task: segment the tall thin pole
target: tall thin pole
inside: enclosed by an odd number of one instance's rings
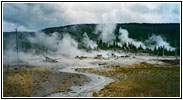
[[[165,56],[164,53],[164,44],[163,47],[163,58]]]
[[[17,57],[18,55],[19,50],[18,43],[18,35],[17,28],[15,29],[16,33],[16,47],[17,51],[16,49],[17,53]]]

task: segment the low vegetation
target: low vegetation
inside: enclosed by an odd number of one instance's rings
[[[46,96],[52,93],[61,92],[65,92],[70,91],[70,87],[73,86],[82,85],[84,81],[85,82],[88,81],[86,77],[82,75],[77,74],[73,74],[55,71],[54,72],[54,67],[50,67],[42,66],[43,67],[24,68],[18,68],[18,69],[11,67],[7,69],[8,68],[3,68],[3,96],[6,97],[41,97]]]
[[[105,66],[101,69],[102,68],[94,68],[96,69],[88,68],[80,68],[75,70],[77,71],[93,73],[101,75],[108,77],[113,78],[115,81],[107,85],[102,89],[98,92],[93,92],[93,96],[96,97],[100,96],[105,97],[179,97],[180,95],[180,67],[174,66],[170,64],[164,65],[153,65],[145,62],[141,62],[143,63],[138,64],[123,66]]]

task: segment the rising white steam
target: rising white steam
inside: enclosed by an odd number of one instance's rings
[[[158,35],[153,35],[146,40],[145,41],[145,42],[138,41],[129,37],[129,34],[127,30],[125,29],[120,28],[119,32],[120,34],[119,36],[120,42],[124,43],[128,43],[126,44],[130,43],[134,44],[137,48],[138,47],[141,45],[144,49],[147,48],[154,49],[156,47],[163,47],[167,49],[168,50],[174,50],[176,49],[171,46],[170,45],[170,44],[163,39],[162,36]]]
[[[62,39],[60,39],[58,33],[54,33],[50,36],[45,34],[46,33],[38,33],[33,37],[29,38],[29,41],[32,43],[34,43],[42,45],[52,50],[56,50],[54,52],[50,52],[50,53],[59,55],[68,57],[73,56],[74,56],[78,55],[82,53],[79,49],[78,51],[78,44],[69,34],[65,33]]]
[[[87,48],[88,47],[90,46],[92,49],[97,48],[97,46],[96,42],[95,42],[91,40],[90,39],[87,34],[86,31],[83,35],[83,42]]]
[[[144,42],[149,45],[146,45],[150,48],[161,47],[163,47],[167,49],[167,50],[171,50],[171,51],[176,49],[171,46],[170,45],[170,44],[163,39],[162,36],[158,35],[152,35],[152,36],[148,38],[149,39]]]
[[[141,47],[145,49],[146,48],[154,49],[156,47],[163,47],[167,49],[168,50],[174,50],[176,49],[171,46],[170,45],[169,43],[162,38],[162,36],[158,35],[153,35],[146,40],[145,41],[145,42],[138,41],[134,39],[129,37],[129,34],[127,30],[122,28],[121,29],[120,27],[119,32],[120,36],[119,34],[120,43],[117,44],[121,45],[119,44],[122,43],[131,43],[135,45],[136,47],[143,46]],[[101,25],[97,25],[96,30],[97,35],[99,32],[100,34],[100,39],[104,40],[102,41],[104,42],[111,43],[115,40],[115,36],[114,32],[116,28],[116,24],[105,24]]]
[[[28,37],[29,42],[33,44],[38,44],[40,47],[43,46],[51,50],[45,53],[45,55],[55,55],[61,57],[72,57],[84,55],[89,56],[96,56],[97,54],[101,54],[104,56],[110,56],[107,54],[114,53],[113,51],[92,51],[89,53],[83,50],[78,49],[78,45],[77,41],[72,38],[69,34],[65,33],[62,34],[64,34],[62,38],[59,35],[59,33],[53,33],[52,35],[48,35],[42,32],[41,33],[37,32],[39,33],[35,33],[35,35],[31,37]],[[156,47],[160,47],[160,46],[164,47],[168,50],[175,50],[175,48],[171,47],[170,44],[163,39],[162,36],[158,35],[153,35],[148,38],[145,42],[138,41],[129,37],[129,34],[127,30],[122,28],[120,28],[119,31],[120,36],[119,34],[120,43],[131,43],[138,47],[141,45],[144,48],[148,48],[146,47],[153,49]],[[116,25],[112,24],[108,25],[101,25],[97,26],[96,30],[97,34],[101,32],[100,37],[104,42],[111,43],[115,40],[114,30],[116,29]],[[7,50],[3,52],[3,60],[10,59],[16,59],[17,53],[15,49],[11,47]],[[84,33],[83,37],[84,37],[82,41],[87,47],[89,46],[92,48],[96,48],[97,46],[97,44],[88,37],[87,33]],[[34,56],[40,56],[35,53],[34,54],[34,49],[27,53],[21,52],[19,52],[19,55],[20,59],[24,60],[28,59],[27,60]],[[8,41],[16,41],[12,39],[11,39]],[[12,42],[12,46],[15,47],[14,45]]]
[[[78,49],[78,43],[72,38],[71,37],[69,34],[65,34],[63,38],[59,43],[58,49],[57,53],[58,51],[58,54],[62,54],[60,55],[68,57],[79,55],[83,54],[81,53],[83,52]]]
[[[114,32],[116,28],[116,24],[104,24],[100,25],[97,25],[96,30],[97,35],[98,33],[102,33],[100,35],[100,40],[101,38],[104,42],[111,43],[115,40],[115,36]]]
[[[120,42],[124,43],[128,43],[126,44],[131,43],[133,44],[137,47],[141,46],[140,45],[144,48],[146,48],[144,44],[141,42],[136,40],[129,37],[129,34],[127,30],[125,29],[120,28],[119,31],[120,35],[119,36]]]
[[[50,36],[42,32],[38,32],[34,34],[36,35],[33,37],[29,37],[28,39],[31,43],[41,45],[39,46],[44,46],[44,47],[53,49],[57,49],[58,45],[57,47],[57,44],[59,41],[58,33],[54,33]]]

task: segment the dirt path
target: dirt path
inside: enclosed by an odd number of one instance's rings
[[[75,73],[80,74],[87,76],[90,80],[89,82],[84,84],[85,85],[79,86],[73,86],[71,87],[71,91],[67,92],[63,92],[55,93],[48,95],[48,97],[91,97],[93,92],[97,92],[99,91],[105,86],[114,81],[114,80],[108,77],[103,76],[89,73],[77,72],[73,69],[82,68],[93,68],[100,67],[99,64],[112,65],[122,65],[120,66],[126,65],[148,61],[150,63],[157,63],[157,61],[152,60],[152,61],[146,58],[145,59],[137,58],[121,58],[119,59],[100,60],[93,60],[89,59],[82,60],[70,59],[66,59],[63,61],[67,64],[63,64],[59,63],[62,67],[58,67],[63,69],[59,70],[61,72]],[[69,62],[72,60],[72,63]],[[159,60],[158,62],[160,63]]]
[[[71,68],[73,67],[69,67],[65,68],[61,70],[58,71],[64,72],[75,73],[82,74],[90,78],[91,80],[90,82],[85,84],[82,86],[73,86],[71,87],[71,91],[67,92],[54,93],[47,96],[50,97],[91,97],[93,92],[95,91],[95,92],[100,90],[101,89],[106,85],[114,81],[113,80],[113,79],[108,78],[106,77],[93,74],[78,72],[77,72],[73,69],[77,67]]]

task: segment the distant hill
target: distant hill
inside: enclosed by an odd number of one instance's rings
[[[121,27],[124,29],[128,30],[129,34],[129,37],[143,42],[149,37],[153,34],[160,35],[168,42],[169,42],[171,46],[176,47],[180,47],[180,24],[176,23],[169,23],[165,24],[157,23],[159,24],[143,23],[142,24],[136,23],[127,23],[121,24],[123,23],[117,23],[114,33],[117,38],[119,35],[119,28]],[[96,28],[98,24],[76,24],[74,25],[70,25],[57,27],[53,27],[42,29],[41,32],[43,32],[48,35],[50,35],[54,33],[55,32],[59,33],[60,37],[62,38],[66,33],[70,34],[72,38],[73,38],[79,43],[81,43],[83,39],[83,34],[86,33],[90,39],[98,43],[100,34],[96,34]],[[36,44],[30,44],[30,43],[27,38],[30,37],[34,37],[36,33],[32,32],[18,32],[19,36],[19,43],[21,50],[26,51],[27,51],[31,48],[36,48],[39,46]],[[13,44],[15,47],[15,32],[3,32],[3,49],[5,50],[9,48],[13,48]]]
[[[139,41],[143,41],[149,37],[150,35],[154,34],[161,35],[173,46],[175,46],[175,41],[179,46],[180,38],[180,24],[176,23],[164,24],[158,23],[160,24],[141,23],[143,24],[134,23],[122,24],[118,23],[117,26],[116,30],[114,34],[119,34],[119,28],[121,27],[128,30],[129,34],[129,38],[130,37]],[[75,24],[77,25],[72,25],[57,27],[46,28],[42,30],[44,32],[48,34],[50,34],[54,32],[57,32],[62,34],[64,33],[68,33],[72,35],[75,39],[79,41],[81,40],[84,33],[84,32],[88,32],[87,33],[90,39],[95,41],[97,40],[99,35],[95,33],[96,26],[99,24]]]

